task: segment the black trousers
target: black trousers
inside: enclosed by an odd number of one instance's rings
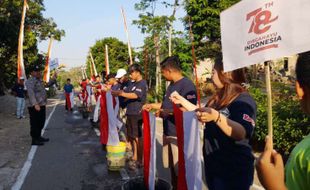
[[[30,118],[30,134],[32,138],[32,140],[35,140],[41,137],[41,133],[45,123],[46,115],[46,106],[40,106],[40,111],[35,110],[34,106],[32,107],[28,107]]]

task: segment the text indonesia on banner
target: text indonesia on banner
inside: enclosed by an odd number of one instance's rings
[[[223,56],[224,68],[225,72],[248,66],[257,63],[303,52],[310,50],[310,0],[244,0],[221,13],[221,35]]]

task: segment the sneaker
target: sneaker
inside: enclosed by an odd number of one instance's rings
[[[24,115],[19,118],[21,119],[25,119],[27,117],[25,116]]]
[[[38,140],[41,142],[48,142],[49,140],[49,138],[38,137],[40,138]]]
[[[37,140],[32,140],[32,144],[30,145],[41,146],[45,144],[41,141]]]

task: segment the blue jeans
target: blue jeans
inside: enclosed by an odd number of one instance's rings
[[[24,116],[25,101],[25,100],[24,98],[16,97],[17,102],[16,106],[17,106],[16,116],[19,118],[23,116]]]

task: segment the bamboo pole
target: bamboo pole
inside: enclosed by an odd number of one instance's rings
[[[269,138],[273,139],[273,133],[272,116],[272,96],[271,87],[270,70],[270,66],[269,68],[270,63],[269,62],[265,62],[264,64],[265,70],[265,74],[266,86],[267,96],[268,112],[268,134]]]
[[[121,12],[123,17],[125,32],[127,37],[128,43],[128,50],[130,61],[130,65],[134,64],[133,63],[131,48],[129,34],[127,26],[125,14],[123,9],[121,6]]]
[[[200,90],[199,82],[197,72],[197,62],[195,53],[194,40],[193,32],[192,31],[191,19],[189,16],[189,22],[190,32],[190,36],[192,47],[192,56],[194,64],[194,72],[196,84],[197,92],[197,99],[199,108],[201,107]]]
[[[96,68],[93,57],[90,51],[91,65],[92,70],[93,69],[95,77],[96,76],[98,75],[97,72]]]
[[[105,61],[106,75],[108,75],[110,73],[109,64],[108,47],[107,43],[105,46]]]
[[[45,67],[43,77],[43,81],[45,82],[49,82],[50,76],[49,60],[51,56],[51,51],[53,39],[53,37],[50,37],[50,39],[48,47],[48,51],[47,53]]]

